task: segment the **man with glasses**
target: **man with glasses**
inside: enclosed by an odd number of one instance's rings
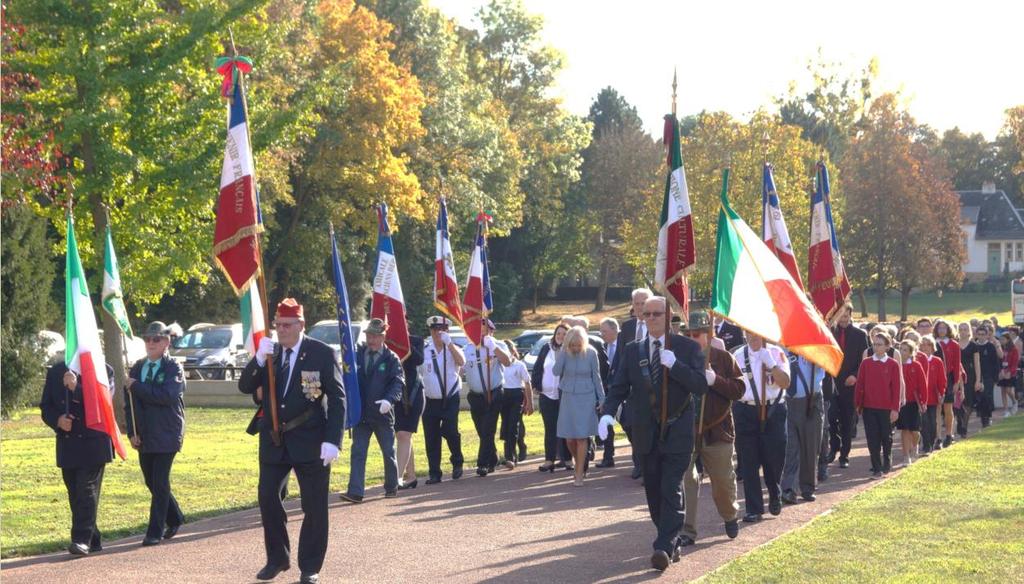
[[[648,334],[644,339],[630,343],[619,353],[621,358],[601,411],[602,415],[598,430],[600,436],[606,439],[608,428],[614,425],[614,416],[622,402],[628,402],[633,432],[633,446],[639,456],[650,517],[658,529],[650,565],[663,572],[670,563],[679,559],[680,533],[684,521],[681,482],[693,451],[695,415],[692,396],[707,394],[708,386],[704,358],[698,343],[685,337],[666,332],[669,314],[666,298],[653,296],[645,302],[641,314]]]
[[[143,334],[147,356],[132,366],[126,388],[125,415],[127,422],[127,433],[134,448],[139,451],[139,460],[145,483],[151,494],[149,524],[142,545],[152,546],[174,536],[184,521],[184,516],[171,490],[169,477],[174,458],[182,446],[184,434],[184,413],[183,396],[185,385],[183,368],[167,354],[170,343],[171,328],[158,320],[149,324]]]
[[[631,317],[622,323],[616,341],[617,350],[609,360],[610,379],[613,379],[618,366],[628,344],[632,342],[641,340],[646,337],[645,325],[641,315],[645,303],[654,293],[648,288],[633,289],[631,296]],[[630,415],[628,409],[628,403],[624,403],[619,417],[621,421],[622,429],[632,446],[632,438]],[[635,480],[641,477],[642,471],[636,451],[634,448],[632,454],[633,470],[630,476]],[[609,439],[614,441],[614,429],[609,428]]]
[[[685,521],[681,538],[681,546],[693,545],[697,538],[697,517],[701,475],[707,474],[711,484],[713,500],[730,539],[738,536],[738,511],[736,481],[732,460],[734,452],[735,431],[731,408],[733,401],[741,398],[745,389],[743,377],[734,357],[727,351],[711,345],[710,340],[713,325],[710,317],[706,311],[692,311],[684,333],[697,342],[703,351],[710,351],[708,362],[711,368],[705,372],[709,390],[694,406],[698,414],[694,453],[683,479],[685,507]],[[704,473],[698,473],[695,462],[699,456]]]
[[[450,323],[448,318],[438,315],[427,319],[430,337],[425,343],[423,364],[418,375],[422,379],[425,404],[422,420],[424,439],[428,463],[428,485],[439,483],[442,479],[441,465],[442,437],[448,445],[452,467],[451,479],[459,479],[463,474],[464,457],[461,448],[461,435],[458,428],[461,378],[459,374],[465,362],[463,352],[452,340],[448,332]]]
[[[282,490],[293,470],[298,481],[304,515],[298,546],[298,562],[302,583],[317,583],[327,549],[328,529],[328,494],[331,464],[339,454],[345,415],[345,393],[340,366],[331,347],[304,334],[303,307],[290,297],[277,305],[274,324],[278,342],[265,337],[261,340],[255,356],[244,369],[239,380],[240,392],[256,395],[262,402],[265,397],[261,388],[270,388],[268,371],[271,362],[275,373],[275,394],[279,424],[279,438],[273,435],[270,399],[264,403],[267,413],[261,418],[259,452],[260,469],[258,495],[267,562],[255,577],[259,580],[270,580],[290,568],[290,544],[286,526],[287,516],[282,503]],[[375,404],[363,404],[367,409]]]

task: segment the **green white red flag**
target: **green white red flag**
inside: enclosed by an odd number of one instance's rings
[[[655,285],[679,306],[684,316],[688,313],[688,303],[689,295],[686,270],[695,263],[695,249],[689,193],[681,154],[679,122],[674,113],[665,117],[664,141],[668,146],[668,160],[669,172],[666,180],[659,232],[655,274]]]

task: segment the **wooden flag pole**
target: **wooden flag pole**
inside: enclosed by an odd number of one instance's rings
[[[662,364],[664,371],[662,371],[661,404],[659,420],[660,424],[660,440],[664,440],[667,432],[668,394],[668,369]],[[666,284],[664,291],[665,296],[664,317],[664,332],[665,342],[662,351],[670,351],[670,299],[671,295]],[[677,107],[677,71],[675,68],[673,74],[671,104],[672,122],[675,123]],[[672,145],[670,142],[669,147],[671,152]],[[670,161],[670,173],[671,171],[671,159]],[[675,133],[673,130],[673,140]]]
[[[272,425],[271,432],[271,438],[274,445],[278,447],[282,444],[276,394],[276,377],[273,354],[269,354],[266,362],[268,386],[265,397],[269,397],[269,408]],[[264,324],[269,323],[269,309],[265,276],[262,267],[262,247],[260,243],[261,236],[258,232],[254,238],[259,264],[257,272],[257,283],[259,288],[261,305],[264,317]],[[245,94],[244,75],[240,70],[239,75],[239,82],[242,87],[241,96],[243,109],[246,117],[246,128],[250,149],[250,156],[253,156],[253,167],[252,172],[254,193],[257,189],[255,158],[251,152],[252,144],[251,135],[249,131],[249,116]],[[233,36],[233,32],[229,27],[229,35],[232,53],[236,59],[238,55]],[[268,333],[267,328],[263,332]],[[257,346],[254,350],[258,350]]]

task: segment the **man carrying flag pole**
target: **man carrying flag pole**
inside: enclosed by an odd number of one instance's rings
[[[72,519],[70,553],[81,557],[101,550],[101,536],[96,524],[98,502],[105,465],[112,460],[114,451],[124,460],[126,453],[113,412],[111,379],[114,373],[104,360],[92,305],[78,251],[71,212],[69,206],[67,222],[66,301],[66,330],[67,342],[64,362],[53,366],[48,370],[40,406],[43,421],[55,431],[57,464],[61,469],[69,500]]]

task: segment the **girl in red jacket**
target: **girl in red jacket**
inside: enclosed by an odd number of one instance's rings
[[[946,386],[942,401],[942,412],[945,428],[945,440],[940,444],[936,439],[935,449],[949,447],[953,441],[953,433],[954,415],[953,411],[954,395],[963,392],[963,381],[964,377],[961,359],[961,347],[955,336],[954,330],[948,321],[939,318],[934,325],[934,335],[938,346],[936,354],[943,359],[946,367]]]
[[[936,445],[938,435],[938,425],[937,410],[943,399],[946,389],[946,370],[943,360],[936,353],[937,348],[934,338],[930,335],[925,335],[921,340],[917,357],[925,371],[928,387],[925,412],[922,417],[921,430],[921,455],[926,457]]]
[[[920,363],[916,360],[917,343],[912,340],[905,340],[900,343],[901,364],[905,387],[905,403],[900,409],[896,427],[901,430],[901,446],[903,453],[905,466],[911,464],[916,453],[920,436],[921,416],[926,407],[928,388],[925,372]]]
[[[1004,417],[1008,417],[1014,414],[1017,408],[1015,397],[1015,383],[1020,356],[1011,334],[1007,332],[1000,336],[1000,340],[1003,350],[1002,368],[999,374],[998,384],[1001,388],[1004,407]]]
[[[854,399],[857,413],[862,417],[872,465],[872,478],[878,478],[891,469],[892,423],[897,421],[901,398],[900,388],[901,370],[898,361],[888,356],[887,352],[891,346],[891,339],[887,333],[877,332],[872,338],[873,356],[862,361],[857,374]]]

